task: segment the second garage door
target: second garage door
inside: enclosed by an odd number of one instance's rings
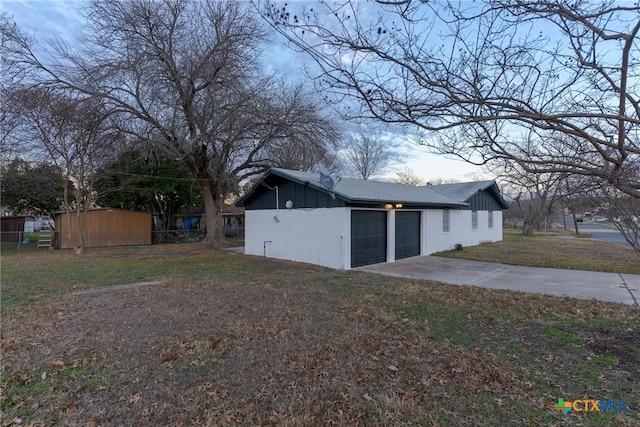
[[[420,233],[421,213],[416,211],[397,211],[395,215],[395,260],[420,255]]]
[[[387,211],[351,210],[351,268],[355,267],[384,262],[386,261],[386,255]]]

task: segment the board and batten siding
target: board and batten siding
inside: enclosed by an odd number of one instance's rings
[[[245,203],[245,210],[261,210],[268,209],[285,208],[286,202],[291,200],[294,208],[324,208],[345,207],[345,202],[337,198],[332,198],[331,195],[308,186],[279,178],[281,179],[272,179],[269,183],[265,183],[265,191],[258,192]],[[276,195],[278,202],[276,205]]]
[[[483,211],[502,211],[502,207],[495,198],[487,191],[482,191],[476,193],[470,197],[466,202],[470,205],[464,209],[470,210]]]

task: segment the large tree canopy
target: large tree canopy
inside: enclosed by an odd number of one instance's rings
[[[156,221],[157,230],[168,230],[175,218],[182,210],[200,205],[201,200],[199,187],[195,185],[184,165],[172,158],[162,153],[155,151],[130,150],[124,152],[114,161],[106,165],[96,173],[95,188],[99,195],[97,201],[102,206],[151,212]]]
[[[200,188],[205,208],[208,229],[207,242],[214,243],[222,239],[221,214],[224,199],[237,188],[239,182],[278,162],[272,155],[283,151],[276,147],[290,142],[313,153],[335,141],[337,137],[333,123],[307,91],[297,84],[284,85],[276,78],[264,75],[257,60],[267,35],[247,3],[231,1],[137,0],[91,1],[85,11],[88,24],[86,45],[72,50],[63,46],[50,53],[47,61],[34,53],[27,39],[9,25],[5,25],[5,59],[16,73],[33,82],[64,87],[101,99],[105,106],[126,117],[127,131],[140,141],[151,144],[183,163]]]
[[[121,140],[121,133],[118,129],[113,111],[105,109],[103,104],[95,97],[79,96],[76,92],[39,87],[27,88],[17,85],[12,90],[11,115],[19,118],[19,125],[15,128],[11,137],[19,142],[24,158],[54,164],[57,177],[48,174],[49,181],[42,184],[52,188],[62,187],[62,200],[58,208],[63,208],[69,212],[74,211],[78,219],[78,233],[70,233],[65,237],[79,254],[85,249],[84,218],[87,210],[95,206],[96,193],[93,187],[93,174],[101,163],[112,155],[113,149]]]
[[[587,0],[567,1],[534,1],[490,0],[482,2],[437,2],[398,0],[367,2],[343,0],[302,5],[294,2],[259,2],[258,7],[267,20],[296,47],[314,59],[321,71],[313,76],[325,92],[327,100],[348,117],[373,118],[386,122],[414,126],[422,133],[420,141],[438,152],[457,156],[469,162],[482,164],[505,159],[515,162],[525,171],[537,173],[566,173],[595,177],[634,197],[640,197],[640,180],[635,172],[640,156],[640,7],[637,3]]]
[[[63,204],[63,185],[60,179],[62,174],[58,167],[50,163],[33,163],[20,158],[16,158],[1,166],[0,171],[0,196],[3,206],[8,208],[15,214],[48,215],[62,208]]]

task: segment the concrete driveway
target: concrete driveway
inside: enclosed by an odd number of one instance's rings
[[[419,256],[388,263],[377,264],[356,268],[365,271],[398,277],[434,280],[457,285],[469,285],[497,289],[503,289],[585,299],[592,299],[636,305],[640,302],[640,275],[594,272],[545,268],[528,267],[428,256]]]

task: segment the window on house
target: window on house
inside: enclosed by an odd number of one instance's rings
[[[493,211],[489,210],[491,211],[488,211],[488,228],[493,228]]]
[[[449,232],[450,230],[450,210],[448,209],[444,209],[443,212],[443,232]]]
[[[471,220],[472,218],[472,228],[473,230],[477,230],[478,228],[478,212],[477,210],[473,210]]]

